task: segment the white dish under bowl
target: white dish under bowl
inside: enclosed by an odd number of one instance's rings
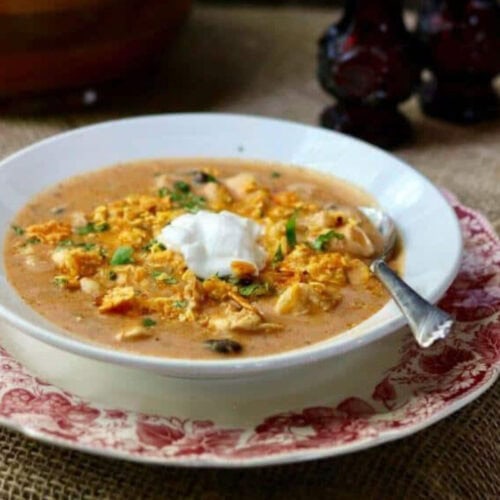
[[[437,188],[418,172],[388,153],[349,137],[317,128],[273,119],[223,114],[179,114],[146,117],[109,122],[72,131],[38,143],[0,162],[0,242],[3,249],[5,236],[15,213],[40,191],[66,178],[110,165],[146,158],[193,157],[255,159],[296,165],[333,175],[357,185],[375,197],[381,206],[396,222],[405,250],[404,279],[428,300],[435,303],[443,294],[457,274],[462,248],[461,234],[456,216]],[[3,260],[0,266],[0,316],[23,332],[58,348],[86,357],[172,376],[192,378],[234,378],[317,362],[362,346],[391,333],[404,324],[404,318],[393,301],[363,323],[331,339],[303,348],[265,357],[213,360],[194,360],[152,357],[117,351],[76,339],[42,317],[24,303],[6,279]]]

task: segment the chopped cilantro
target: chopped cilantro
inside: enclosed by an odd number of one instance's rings
[[[178,279],[173,276],[168,276],[165,272],[158,270],[153,270],[151,274],[154,279],[162,282],[169,285],[178,283]]]
[[[274,171],[271,173],[271,177],[273,178],[277,178],[281,177],[281,173]]]
[[[270,294],[271,290],[270,284],[266,282],[264,283],[253,283],[249,285],[239,287],[238,291],[239,291],[240,295],[247,297],[250,296],[260,296]]]
[[[183,193],[189,193],[191,190],[191,188],[189,184],[184,181],[176,181],[174,184],[174,189]]]
[[[41,241],[38,237],[34,236],[33,236],[29,238],[24,242],[23,246],[26,246],[32,244],[37,244],[41,243]]]
[[[162,243],[155,239],[151,239],[142,249],[149,252],[158,249],[156,250],[162,251],[166,250],[166,247]]]
[[[192,195],[190,199],[185,202],[183,206],[189,211],[192,212],[196,212],[205,207],[206,200],[203,197],[197,196]]]
[[[344,239],[344,235],[333,230],[327,232],[320,235],[311,243],[311,247],[319,251],[324,251],[329,241],[333,239]]]
[[[66,277],[62,276],[56,276],[55,278],[54,276],[53,283],[57,286],[62,288],[64,287],[68,284],[68,280]]]
[[[95,249],[96,245],[95,243],[84,243],[76,245],[82,248],[82,249],[86,251],[90,251],[94,249]]]
[[[121,246],[116,249],[113,255],[110,263],[114,266],[117,265],[124,265],[133,262],[132,258],[134,250],[131,246]]]
[[[16,235],[21,236],[25,234],[25,230],[19,226],[15,225],[12,225],[11,227],[13,231],[14,231]]]
[[[169,196],[172,202],[179,208],[184,208],[191,212],[196,212],[204,207],[206,203],[205,197],[198,196],[191,192],[189,184],[183,181],[179,181],[174,184],[174,189],[173,191],[166,188],[162,188],[158,191],[158,195],[161,197]]]
[[[275,265],[280,262],[283,261],[284,257],[282,249],[281,244],[280,244],[277,249],[274,255],[272,260],[272,264]]]
[[[90,251],[95,249],[97,245],[95,243],[85,242],[80,243],[76,243],[71,240],[63,240],[58,243],[57,247],[60,248],[69,248],[76,247],[81,248],[86,251]],[[105,256],[105,252],[103,248],[100,248],[99,251],[101,255]]]
[[[92,233],[98,233],[108,231],[110,228],[109,224],[105,222],[105,223],[96,224],[92,222],[91,222],[87,224],[87,225],[76,228],[75,232],[79,235],[86,235]]]
[[[178,300],[173,303],[174,307],[179,308],[186,308],[188,304],[188,301],[186,300]]]
[[[63,240],[59,242],[57,246],[60,248],[66,248],[71,247],[75,245],[73,241],[71,240]]]
[[[154,326],[157,324],[156,321],[151,318],[144,318],[142,322],[142,325],[147,328],[149,328]]]
[[[296,233],[296,212],[294,212],[294,214],[287,220],[285,228],[287,243],[290,248],[294,248],[297,242]]]
[[[216,274],[215,277],[222,281],[224,281],[234,285],[239,285],[240,283],[240,279],[232,275],[222,275]]]

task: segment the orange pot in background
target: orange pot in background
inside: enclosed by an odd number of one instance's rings
[[[129,72],[149,66],[160,58],[166,47],[173,39],[189,11],[191,0],[0,0],[0,98],[82,86],[115,79]]]

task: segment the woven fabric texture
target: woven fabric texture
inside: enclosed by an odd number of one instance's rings
[[[347,456],[303,464],[247,470],[195,470],[138,465],[90,456],[37,443],[10,431],[0,429],[0,498],[25,499],[91,499],[190,498],[212,500],[230,498],[367,499],[492,499],[500,497],[500,387],[498,383],[486,394],[463,410],[430,428],[404,440]],[[322,31],[337,15],[330,10],[318,9],[244,7],[232,8],[198,6],[175,48],[152,85],[153,91],[126,104],[117,99],[111,111],[48,117],[0,117],[0,157],[60,131],[106,119],[156,112],[191,111],[223,111],[273,116],[315,124],[322,108],[331,102],[329,97],[321,92],[315,78],[315,42]],[[500,226],[500,122],[494,122],[465,128],[429,119],[420,113],[415,98],[401,106],[415,127],[415,142],[395,152],[438,184],[456,193],[462,202],[485,213],[498,231]]]

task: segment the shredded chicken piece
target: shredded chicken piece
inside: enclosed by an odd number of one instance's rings
[[[354,226],[349,225],[339,231],[345,235],[345,249],[350,253],[354,255],[368,258],[374,255],[375,249],[372,242],[363,229],[356,225]]]
[[[74,211],[76,212],[71,213],[70,218],[71,224],[73,228],[76,228],[84,226],[88,223],[88,221],[84,212],[78,211]]]
[[[294,314],[299,315],[312,313],[319,309],[325,311],[333,309],[339,301],[339,296],[337,291],[321,283],[314,283],[310,284],[300,283],[296,283],[286,288],[279,297],[275,305],[276,312],[280,314]]]
[[[350,262],[346,272],[348,279],[349,283],[355,285],[359,285],[366,284],[371,277],[371,273],[369,267],[362,261],[358,259],[352,259]]]
[[[254,311],[243,308],[238,311],[230,310],[227,307],[224,316],[219,316],[211,318],[208,323],[210,327],[220,332],[237,331],[255,331],[278,330],[282,328],[282,325],[275,323],[269,323],[264,321],[261,315]]]
[[[201,192],[204,197],[210,205],[212,209],[217,211],[222,210],[232,201],[232,197],[230,191],[221,183],[210,182],[203,185]]]
[[[119,341],[133,341],[151,337],[154,333],[146,328],[141,326],[137,326],[124,330],[118,333],[115,338]]]
[[[241,173],[232,177],[225,179],[224,184],[228,189],[233,198],[238,200],[242,199],[250,192],[258,188],[256,177],[252,174],[248,173]]]
[[[80,287],[83,292],[92,296],[95,297],[99,296],[101,292],[101,288],[98,282],[90,278],[83,277],[80,281]]]

